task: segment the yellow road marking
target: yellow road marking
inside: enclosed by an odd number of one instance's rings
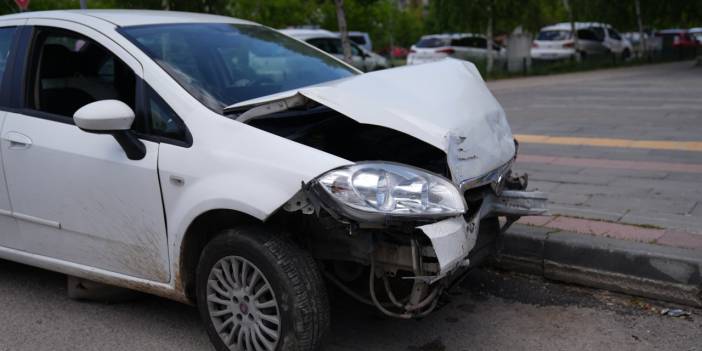
[[[606,138],[570,137],[561,137],[544,135],[516,134],[515,138],[522,143],[546,144],[563,145],[578,145],[602,147],[627,148],[665,150],[688,151],[702,152],[702,141],[671,141],[641,140]]]

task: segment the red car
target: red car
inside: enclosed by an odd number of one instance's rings
[[[662,38],[664,46],[670,45],[674,48],[694,48],[700,46],[700,43],[696,41],[694,37],[685,29],[667,29],[656,32],[656,36]]]

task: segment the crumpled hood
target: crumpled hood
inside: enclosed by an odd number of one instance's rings
[[[515,147],[512,134],[503,110],[486,86],[479,73],[472,63],[451,59],[447,59],[433,63],[392,69],[364,74],[246,101],[228,107],[227,111],[245,111],[259,108],[258,114],[269,114],[289,108],[307,98],[326,106],[360,123],[381,126],[397,130],[421,140],[446,152],[453,179],[456,183],[481,176],[509,162],[515,156]],[[236,119],[250,115],[248,111]]]

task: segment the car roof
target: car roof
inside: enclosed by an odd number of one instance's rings
[[[691,28],[687,31],[690,33],[702,33],[702,27],[697,27],[693,28]]]
[[[254,24],[256,23],[229,17],[195,13],[171,11],[143,10],[58,10],[54,11],[47,11],[27,12],[4,16],[0,17],[0,20],[7,19],[23,19],[40,18],[63,19],[85,16],[96,18],[109,22],[119,27],[160,24],[193,23],[224,23],[247,24]]]
[[[443,39],[456,39],[468,37],[479,37],[484,38],[485,36],[481,34],[471,33],[443,33],[439,34],[435,34],[425,35],[420,38],[423,39],[436,38]]]
[[[339,35],[329,31],[321,29],[283,29],[279,31],[298,40],[305,40],[315,38],[339,38]]]
[[[659,30],[658,33],[665,34],[673,34],[684,33],[688,31],[684,29],[675,28],[671,28],[673,29],[667,29]]]
[[[570,31],[571,29],[571,22],[564,22],[542,27],[541,31],[557,30],[561,30]],[[575,22],[576,29],[584,29],[594,27],[601,27],[610,28],[612,27],[608,24],[596,22]]]

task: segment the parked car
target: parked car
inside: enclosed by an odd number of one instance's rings
[[[664,29],[656,32],[656,36],[662,38],[664,47],[680,48],[685,49],[689,48],[692,49],[700,45],[695,36],[687,30],[683,29]]]
[[[572,30],[571,23],[560,23],[542,28],[533,43],[531,52],[532,60],[560,60],[573,58],[576,54],[582,57],[593,56],[607,54],[614,54],[624,59],[632,58],[633,49],[632,44],[608,24],[596,23],[577,22],[575,25],[578,37],[578,47],[576,51]]]
[[[647,54],[658,52],[662,50],[662,42],[659,38],[655,36],[653,30],[647,30],[643,32],[643,38],[645,45],[644,49]],[[642,41],[641,33],[637,32],[628,32],[621,35],[631,43],[633,52],[637,53],[637,55],[641,56],[641,39]]]
[[[373,52],[373,48],[372,41],[369,34],[365,32],[353,31],[349,31],[348,34],[350,39],[355,43],[361,47],[363,47],[366,51]],[[340,35],[337,31],[335,34]]]
[[[525,192],[526,180],[509,172],[518,150],[503,110],[487,88],[474,65],[456,60],[363,74],[335,58],[267,27],[228,17],[173,12],[96,10],[31,12],[0,17],[0,57],[8,57],[0,73],[0,153],[0,257],[84,279],[141,291],[196,305],[216,350],[316,350],[329,328],[329,305],[322,276],[354,296],[371,296],[361,299],[393,317],[416,318],[429,314],[450,284],[469,268],[478,264],[501,229],[498,217],[543,214],[543,194]],[[406,300],[397,290],[407,289]]]
[[[702,27],[697,27],[689,29],[689,34],[695,38],[697,40],[698,44],[702,45]]]
[[[385,57],[389,57],[393,59],[406,59],[408,54],[409,54],[409,50],[407,48],[396,46],[389,46],[384,48],[379,51],[379,54]]]
[[[316,47],[343,60],[343,54],[341,42],[339,35],[322,29],[283,29],[281,32],[294,38],[308,43]],[[388,68],[389,66],[387,59],[352,42],[351,44],[352,56],[352,65],[365,72],[373,71]]]
[[[423,36],[416,44],[411,47],[407,60],[407,65],[419,64],[437,61],[449,57],[468,61],[485,60],[488,54],[486,37],[480,34],[460,33],[453,34],[436,34]],[[504,60],[506,56],[506,50],[499,45],[493,44],[492,54],[494,59],[500,61]]]

